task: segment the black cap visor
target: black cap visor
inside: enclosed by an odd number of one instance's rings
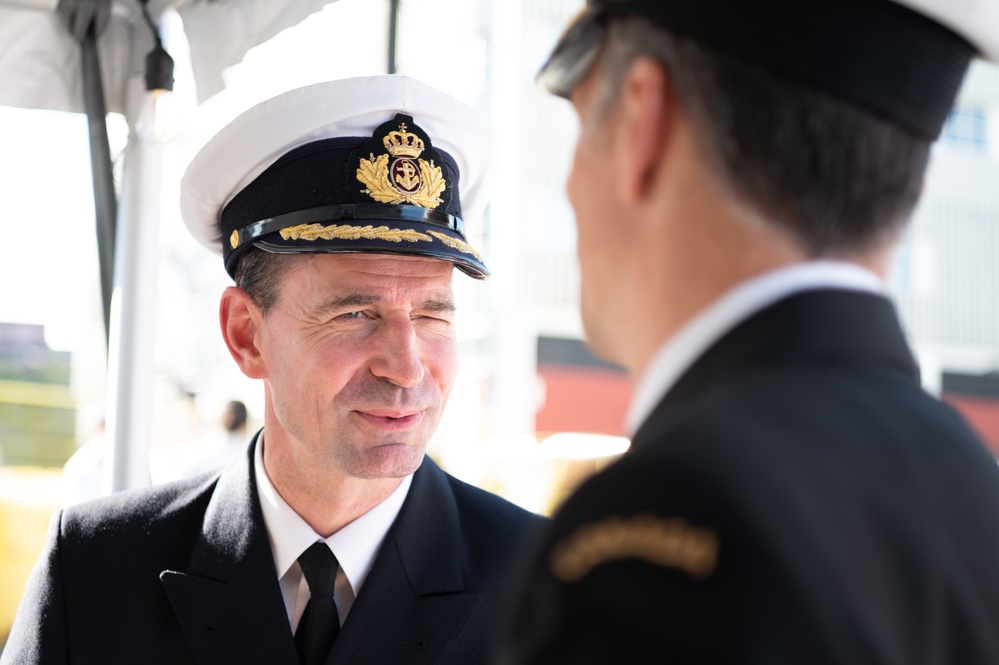
[[[409,205],[357,204],[341,204],[296,211],[262,220],[232,232],[229,242],[231,249],[226,258],[226,270],[233,275],[238,258],[251,245],[272,253],[360,253],[403,254],[449,261],[465,273],[479,280],[490,276],[480,254],[464,241],[463,224],[460,218],[435,210]]]

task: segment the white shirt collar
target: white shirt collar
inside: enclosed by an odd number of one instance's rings
[[[884,294],[884,283],[876,274],[855,264],[835,261],[813,261],[771,271],[737,285],[688,322],[671,338],[664,343],[645,369],[634,395],[626,422],[627,431],[633,436],[663,398],[687,369],[713,344],[736,325],[757,312],[778,301],[801,291],[828,287]]]
[[[304,550],[322,538],[291,508],[275,489],[266,472],[263,461],[264,432],[258,438],[254,456],[254,465],[259,499],[276,569],[285,599],[290,621],[294,627],[307,599],[307,592],[303,599],[298,587],[305,587],[297,559]],[[325,540],[335,555],[352,593],[349,598],[341,598],[339,581],[336,594],[342,622],[371,569],[376,555],[386,535],[396,518],[408,494],[412,479],[411,474],[403,478],[396,490],[379,504]]]

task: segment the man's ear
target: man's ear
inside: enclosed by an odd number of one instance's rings
[[[662,64],[649,57],[638,57],[631,63],[619,93],[618,108],[620,133],[617,144],[617,157],[619,193],[626,202],[635,203],[645,198],[650,191],[671,136],[671,128],[675,113],[673,94],[668,73]]]
[[[266,368],[260,346],[263,321],[262,311],[249,295],[242,289],[232,286],[223,291],[220,303],[220,324],[224,340],[231,355],[243,373],[249,378],[261,379],[266,377]]]

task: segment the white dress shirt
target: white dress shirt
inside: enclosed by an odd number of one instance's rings
[[[831,288],[884,294],[884,283],[876,274],[855,264],[835,261],[812,261],[772,271],[741,283],[729,291],[692,319],[662,345],[645,370],[633,397],[626,423],[627,430],[632,437],[676,382],[707,349],[738,324],[767,307],[793,294],[808,290]]]
[[[285,605],[292,631],[296,630],[310,596],[309,590],[297,560],[301,553],[318,540],[324,540],[337,558],[339,566],[335,583],[334,598],[342,626],[371,568],[381,544],[403,505],[412,481],[412,474],[403,478],[397,489],[379,504],[329,537],[324,539],[311,528],[285,501],[277,492],[264,469],[263,458],[264,433],[261,433],[256,447],[254,463],[259,499]]]

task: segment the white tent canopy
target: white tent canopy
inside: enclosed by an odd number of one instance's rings
[[[79,45],[56,10],[60,0],[0,0],[0,106],[83,112],[83,96]],[[149,10],[155,18],[172,9],[181,16],[190,46],[197,98],[200,103],[223,89],[222,73],[227,67],[239,63],[251,48],[270,39],[283,30],[298,23],[334,0],[149,0]],[[98,40],[107,107],[110,112],[125,113],[126,89],[130,76],[143,73],[145,55],[153,46],[153,39],[143,21],[137,0],[111,0],[107,5],[107,23]],[[86,4],[88,0],[74,0],[79,4]]]
[[[108,307],[108,377],[106,425],[106,488],[112,491],[148,484],[148,452],[152,415],[152,367],[160,173],[162,154],[157,140],[138,131],[143,100],[150,95],[145,88],[145,58],[156,42],[138,0],[0,0],[0,106],[94,113],[95,87],[89,88],[90,104],[85,103],[84,64],[94,60],[80,54],[97,52],[104,103],[100,113],[115,112],[123,114],[130,128],[119,188],[97,186],[101,170],[95,166],[95,198],[98,211],[99,251],[108,252],[108,244],[114,246],[113,287],[108,279],[106,298]],[[170,9],[180,14],[188,41],[198,103],[224,89],[222,71],[240,62],[251,48],[266,41],[336,0],[148,0],[146,7],[154,23]],[[110,168],[106,146],[95,145],[94,136],[102,133],[106,144],[106,129],[100,116],[91,122],[91,144],[96,164]],[[105,192],[103,210],[112,210],[113,234],[101,229],[102,188]],[[97,41],[81,47],[81,39],[91,25]]]

